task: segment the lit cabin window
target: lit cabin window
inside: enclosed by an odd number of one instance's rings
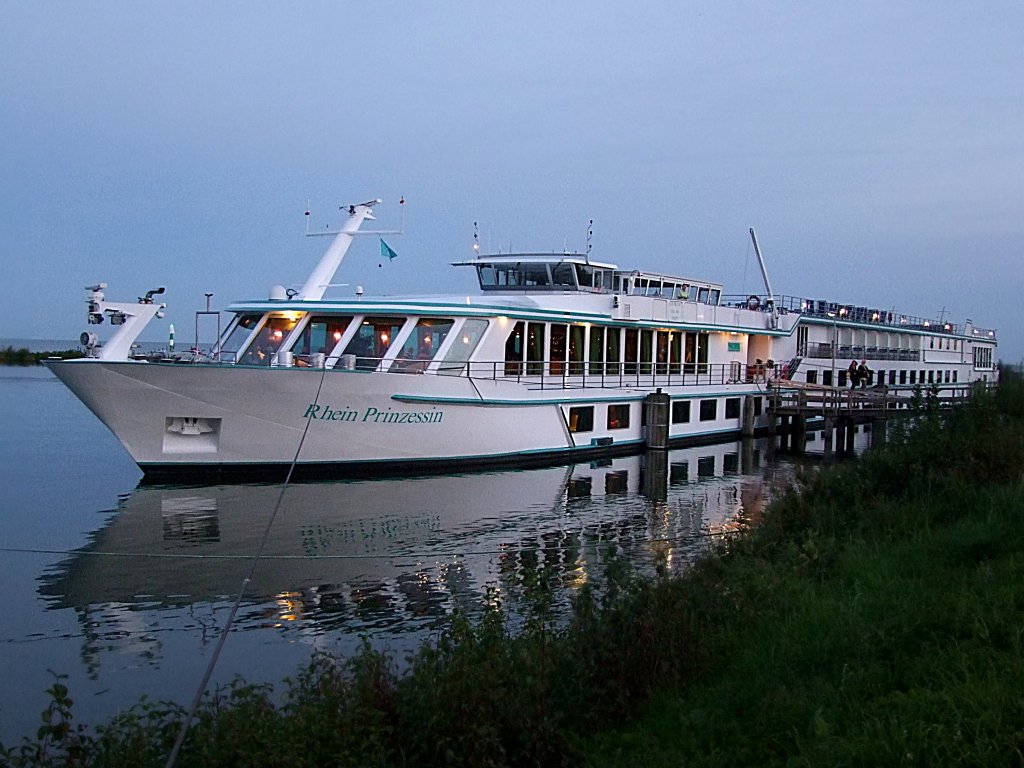
[[[607,416],[607,429],[611,430],[620,429],[624,429],[629,427],[629,420],[630,408],[629,404],[608,405]]]
[[[454,319],[438,318],[421,318],[407,338],[399,355],[389,370],[393,372],[423,372],[434,357],[454,324]]]
[[[299,367],[311,365],[322,367],[325,359],[334,349],[341,339],[352,318],[339,316],[318,316],[311,318],[296,340],[291,349],[294,356],[294,364]]]
[[[240,358],[239,363],[247,365],[271,365],[273,357],[296,324],[298,317],[289,315],[283,316],[271,316],[258,331],[255,338],[251,341]]]
[[[570,432],[574,433],[591,432],[594,428],[594,406],[581,406],[569,408],[569,418],[568,420]]]
[[[397,317],[366,317],[345,348],[343,355],[353,355],[356,359],[355,368],[361,370],[372,370],[376,369],[381,359],[387,352],[397,335],[401,330],[405,322],[405,318]]]

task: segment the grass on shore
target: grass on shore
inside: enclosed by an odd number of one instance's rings
[[[207,696],[178,765],[358,765],[362,766],[693,765],[1011,765],[1024,763],[1024,530],[1024,387],[1008,374],[996,396],[983,394],[953,415],[923,410],[913,430],[894,429],[892,444],[849,465],[807,475],[801,487],[777,501],[759,526],[701,561],[683,577],[642,580],[614,561],[608,589],[600,595],[584,589],[569,626],[557,626],[550,616],[551,575],[539,572],[520,588],[536,607],[525,626],[513,633],[498,602],[478,623],[457,615],[439,641],[418,651],[406,675],[398,675],[392,660],[369,649],[349,661],[319,655],[281,694],[241,682]],[[163,765],[183,714],[179,705],[144,702],[91,732],[75,722],[68,691],[57,681],[37,737],[3,753],[11,765]]]

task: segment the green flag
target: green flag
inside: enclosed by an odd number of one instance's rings
[[[397,257],[397,253],[380,238],[380,244],[381,258],[386,257],[390,260],[393,260]]]

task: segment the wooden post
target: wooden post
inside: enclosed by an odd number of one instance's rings
[[[794,417],[794,422],[791,439],[791,448],[795,453],[803,454],[806,447],[806,418],[803,414],[799,414]]]
[[[741,433],[745,437],[753,437],[755,430],[754,401],[754,396],[748,395],[743,398],[742,423]]]
[[[645,398],[643,405],[646,423],[646,444],[648,449],[664,450],[668,449],[669,432],[670,398],[658,388],[656,392],[648,394]]]

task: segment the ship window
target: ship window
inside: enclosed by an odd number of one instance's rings
[[[552,285],[560,287],[574,289],[577,287],[573,265],[569,263],[558,263],[551,266]]]
[[[717,399],[706,399],[700,401],[700,421],[712,421],[717,419]]]
[[[560,324],[552,324],[551,327],[549,373],[554,376],[562,376],[565,372],[566,346],[567,340],[567,326]]]
[[[698,299],[697,299],[699,303],[708,303],[709,295],[709,288],[703,286],[699,288],[698,295]]]
[[[575,264],[576,276],[578,285],[582,288],[602,288],[603,272],[588,265],[579,264]]]
[[[678,374],[681,370],[682,348],[682,338],[683,334],[679,332],[671,332],[669,340],[669,374]]]
[[[958,380],[958,370],[953,370],[952,373],[952,382],[957,384]]]
[[[593,326],[590,331],[589,344],[589,372],[593,375],[602,375],[604,371],[603,368],[605,329],[602,327]]]
[[[454,320],[446,318],[421,318],[407,338],[396,360],[389,370],[403,372],[420,372],[425,370],[428,364],[434,357],[454,324]]]
[[[398,317],[366,317],[344,350],[344,355],[352,355],[356,357],[355,367],[359,370],[374,370],[388,350],[405,323],[405,319]]]
[[[713,305],[718,305],[720,300],[720,290],[716,289],[710,291],[709,303]]]
[[[269,318],[263,325],[240,359],[240,363],[248,365],[270,365],[273,357],[287,336],[295,326],[297,322],[297,317],[291,316],[278,316]]]
[[[521,375],[523,370],[522,365],[524,354],[523,336],[524,330],[524,323],[520,321],[515,324],[506,341],[505,348],[505,376],[516,376]]]
[[[730,419],[739,418],[740,414],[740,398],[727,398],[725,402],[725,418]]]
[[[446,375],[460,375],[465,369],[469,359],[475,350],[488,326],[489,321],[482,319],[471,318],[464,321],[453,344],[448,349],[443,360],[438,368],[438,373]]]
[[[690,400],[677,400],[672,403],[671,416],[671,420],[673,424],[686,423],[690,421]]]
[[[594,406],[582,406],[569,408],[569,429],[571,433],[590,432],[594,430]]]
[[[629,428],[630,407],[629,404],[608,405],[607,418],[607,428],[610,430]]]
[[[705,332],[699,332],[697,340],[697,355],[698,373],[708,373],[709,346],[709,334]]]
[[[545,344],[546,326],[544,323],[538,323],[530,322],[528,325],[527,348],[527,375],[542,375],[544,371],[543,365]]]
[[[584,371],[585,333],[586,329],[583,325],[575,324],[569,326],[569,344],[568,348],[569,372],[570,375],[581,375]]]
[[[638,342],[637,344],[638,334],[637,329],[625,329],[625,341],[624,346],[625,352],[624,363],[624,372],[627,374],[636,374],[637,368]]]
[[[222,356],[228,360],[232,359],[255,328],[262,316],[261,314],[244,314],[239,316],[237,323],[233,326],[220,346],[219,350]]]
[[[754,416],[761,416],[763,409],[763,397],[755,397],[753,410]]]
[[[911,369],[909,373],[910,373],[910,377],[909,382],[911,384],[915,384],[916,382],[916,370],[912,369]],[[901,378],[902,380],[902,375]]]
[[[897,371],[895,370],[889,370],[889,376],[888,385],[895,385],[896,381]]]
[[[653,331],[644,328],[640,333],[640,372],[644,374],[650,374],[652,371],[653,337]]]
[[[550,285],[550,280],[546,264],[520,264],[519,269],[521,285],[526,287],[535,286],[546,286]]]
[[[296,366],[305,366],[313,364],[317,360],[323,361],[324,357],[315,358],[314,356],[321,355],[325,356],[330,354],[341,339],[352,317],[326,316],[318,316],[311,318],[293,345],[291,349],[295,357],[294,362]],[[315,363],[322,367],[323,362]]]
[[[808,370],[806,374],[806,379],[807,383],[812,384],[816,383],[817,379],[817,370]]]
[[[621,329],[617,328],[608,328],[606,338],[606,374],[616,375],[619,373]]]
[[[481,288],[487,288],[496,287],[498,284],[498,279],[494,265],[482,265],[477,267],[479,280]]]
[[[656,339],[656,373],[660,374],[664,374],[668,372],[668,360],[669,332],[665,331],[658,331]]]
[[[899,370],[899,383],[902,385],[907,383],[907,370]]]

